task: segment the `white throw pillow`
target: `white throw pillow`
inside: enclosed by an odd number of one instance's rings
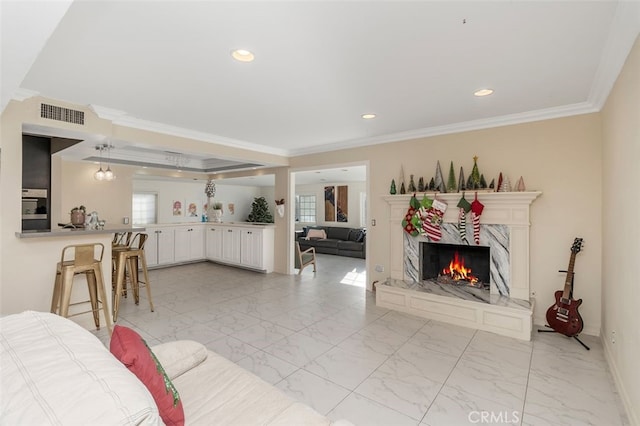
[[[310,239],[326,239],[327,237],[326,233],[324,229],[310,229],[308,232],[307,237],[308,241]]]

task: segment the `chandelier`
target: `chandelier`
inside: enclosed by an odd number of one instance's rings
[[[165,151],[166,155],[166,160],[172,164],[178,169],[184,168],[191,160],[183,154],[177,152]]]
[[[99,144],[94,148],[100,152],[100,166],[98,170],[94,174],[94,178],[99,181],[110,181],[114,180],[117,176],[113,172],[110,167],[110,152],[115,146],[108,144]],[[105,150],[108,156],[107,169],[105,170],[102,169],[102,157]]]

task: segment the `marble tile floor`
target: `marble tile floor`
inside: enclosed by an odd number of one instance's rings
[[[302,275],[261,274],[206,262],[149,271],[156,311],[151,313],[144,292],[137,307],[129,297],[121,302],[118,324],[136,329],[151,345],[178,339],[196,340],[332,419],[346,418],[356,425],[402,425],[427,426],[484,424],[549,425],[628,425],[627,420],[607,366],[602,345],[597,337],[581,336],[592,349],[588,352],[571,339],[553,333],[535,334],[532,343],[424,319],[377,307],[374,295],[364,289],[364,260],[318,254],[318,274],[307,268]],[[104,329],[94,333],[107,345],[109,339]]]

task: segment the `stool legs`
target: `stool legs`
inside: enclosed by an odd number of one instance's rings
[[[93,275],[96,279],[97,283],[97,289],[99,293],[100,299],[102,302],[102,307],[103,313],[105,317],[105,321],[110,335],[111,335],[113,329],[109,311],[106,306],[106,302],[107,298],[105,288],[105,284],[103,278],[102,269],[100,264],[98,264],[96,273]]]
[[[98,329],[100,326],[99,309],[98,305],[96,275],[94,271],[88,271],[84,274],[86,275],[87,284],[90,297],[90,301],[95,324]]]
[[[122,294],[125,275],[126,252],[118,252],[116,260],[116,279],[115,290],[113,293],[113,321],[116,322],[117,320],[118,312],[120,301],[120,295]]]

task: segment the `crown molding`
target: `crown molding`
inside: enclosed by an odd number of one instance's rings
[[[12,99],[21,102],[27,99],[38,96],[41,94],[39,92],[27,89],[22,88],[18,88],[12,95]]]
[[[136,118],[129,116],[126,112],[94,105],[90,105],[91,109],[101,118],[111,120],[113,124],[154,132],[180,137],[208,142],[231,147],[281,156],[288,156],[288,150],[275,148],[234,139],[203,132]]]
[[[615,14],[612,21],[611,28],[604,47],[599,65],[591,89],[588,99],[591,104],[593,104],[597,111],[601,110],[608,97],[629,54],[636,39],[640,33],[640,2],[634,1],[620,1],[617,5]]]
[[[289,151],[291,156],[298,156],[332,151],[388,143],[471,131],[552,119],[597,112],[597,108],[588,101],[574,104],[502,116],[426,128],[368,138],[358,139]]]

